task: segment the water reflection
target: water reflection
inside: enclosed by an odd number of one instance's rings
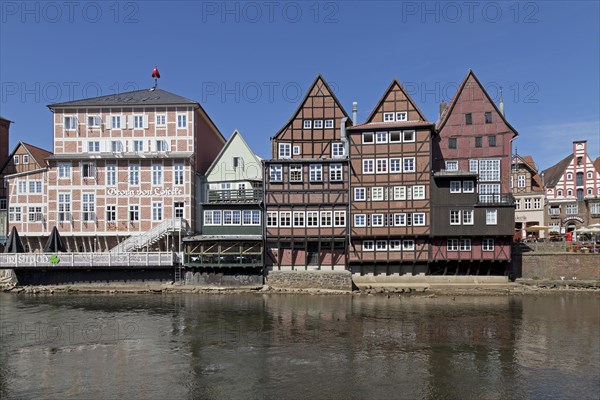
[[[559,294],[546,296],[445,298],[261,295],[66,295],[46,297],[0,294],[0,393],[2,398],[244,398],[343,398],[347,399],[382,398],[438,399],[443,398],[598,398],[600,391],[599,296],[592,294]]]

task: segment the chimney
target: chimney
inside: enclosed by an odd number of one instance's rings
[[[352,104],[352,119],[354,124],[358,124],[357,120],[358,104],[355,100]]]
[[[445,101],[443,99],[439,107],[439,119],[441,119],[447,107],[447,105]]]

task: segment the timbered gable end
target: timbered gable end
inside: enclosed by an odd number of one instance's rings
[[[382,97],[367,119],[367,123],[399,122],[418,121],[426,122],[427,120],[418,107],[404,89],[398,80],[394,79],[390,84]]]
[[[291,158],[304,159],[337,158],[344,156],[342,140],[340,130],[340,124],[345,123],[348,127],[352,123],[348,115],[323,77],[319,74],[308,90],[302,102],[291,118],[281,130],[274,136],[272,153],[274,159],[287,159]]]

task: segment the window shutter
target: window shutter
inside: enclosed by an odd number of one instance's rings
[[[134,127],[134,119],[133,115],[128,115],[127,118],[127,129],[133,129]]]
[[[79,135],[79,124],[78,117],[74,116],[76,117],[73,117],[76,131]]]
[[[144,115],[143,118],[143,125],[144,129],[148,129],[149,125],[149,119],[148,115]]]
[[[106,129],[112,129],[112,116],[110,115],[108,115],[107,120],[105,125]]]

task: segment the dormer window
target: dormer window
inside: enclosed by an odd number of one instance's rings
[[[384,113],[383,116],[383,121],[386,122],[393,122],[394,120],[394,113]]]
[[[407,112],[397,112],[396,115],[396,121],[399,122],[407,121]]]

